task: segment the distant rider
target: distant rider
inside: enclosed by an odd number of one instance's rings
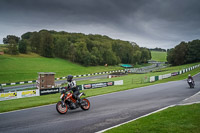
[[[76,81],[74,79],[73,81],[73,76],[72,75],[68,75],[67,79],[68,83],[68,84],[67,88],[73,91],[73,99],[74,97],[77,101],[78,102],[82,101],[80,99],[80,97],[78,97],[79,93],[80,93],[79,90],[76,85]]]
[[[193,84],[194,84],[194,80],[192,76],[189,74],[188,77],[187,81],[189,81],[191,79]]]

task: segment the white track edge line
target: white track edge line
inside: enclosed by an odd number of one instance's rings
[[[196,102],[195,102],[183,104],[176,104],[165,107],[158,110],[152,112],[144,115],[136,118],[132,120],[130,120],[126,122],[116,125],[106,129],[96,132],[97,133],[102,133],[109,130],[120,126],[134,121],[139,119],[150,115],[156,113],[167,109],[171,107],[180,106],[189,105],[196,104],[200,103],[200,101]]]
[[[200,102],[200,101],[196,101],[198,102],[193,102],[181,104],[177,104],[177,106],[182,106],[186,105],[199,104]]]
[[[106,129],[96,132],[97,133],[102,133],[113,128],[115,128],[128,123],[136,120],[150,115],[161,111],[171,107],[177,106],[181,106],[188,105],[196,104],[200,103],[200,101],[196,101],[198,102],[194,102],[182,104],[176,104],[165,107],[160,109],[147,114],[136,118],[132,120],[130,120],[126,122],[116,125]],[[200,91],[196,93],[188,98],[187,98],[181,101],[184,101],[196,95],[200,94]]]
[[[139,119],[150,115],[164,110],[169,108],[172,107],[177,106],[175,105],[171,105],[166,107],[165,107],[152,112],[144,115],[136,118],[128,121],[126,122],[124,122],[122,123],[111,127],[97,132],[95,133],[102,133],[109,130],[120,126],[126,124],[130,122],[132,122]]]
[[[181,101],[185,101],[191,98],[192,97],[196,96],[196,95],[200,94],[200,91],[191,96]]]

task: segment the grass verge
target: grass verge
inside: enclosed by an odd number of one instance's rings
[[[164,74],[178,71],[184,68],[187,68],[195,65],[199,63],[192,63],[194,64],[190,64],[181,66],[165,68],[165,71],[149,73],[145,74],[130,74],[126,76],[118,77],[110,79],[96,79],[81,81],[77,81],[77,83],[78,85],[90,83],[96,83],[100,82],[113,81],[122,80],[124,81],[124,85],[117,86],[113,86],[101,88],[84,90],[87,96],[88,97],[105,94],[114,92],[126,90],[140,87],[147,86],[155,84],[167,82],[171,81],[180,80],[187,78],[188,74],[194,75],[200,72],[200,67],[184,74],[165,79],[151,83],[146,83],[141,81],[144,77],[155,76]],[[54,94],[50,95],[46,95],[42,96],[25,98],[9,100],[5,101],[0,101],[0,112],[4,112],[21,109],[38,106],[50,104],[55,103],[60,100],[59,99],[60,94]]]
[[[95,66],[85,67],[78,64],[76,64],[66,60],[58,58],[50,58],[42,57],[36,54],[32,53],[30,54],[21,54],[13,56],[14,55],[0,55],[0,83],[10,83],[14,82],[25,81],[36,80],[38,76],[38,72],[54,72],[56,73],[55,77],[57,78],[66,76],[70,74],[75,75],[89,74],[98,72],[102,72],[114,70],[119,70],[124,68],[117,66],[106,66],[108,67],[102,66]]]
[[[119,127],[107,131],[104,133],[125,133],[123,132],[130,133],[199,133],[200,129],[200,123],[199,119],[200,113],[200,104],[192,104],[194,105],[177,106],[169,108],[165,110],[151,115],[126,124],[122,125]]]
[[[152,51],[151,50],[152,59],[151,60],[162,62],[166,62],[167,61],[166,56],[167,58],[167,53],[166,52]]]

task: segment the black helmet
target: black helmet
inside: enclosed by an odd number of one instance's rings
[[[72,81],[73,77],[72,75],[68,75],[67,77],[67,81],[70,82]]]

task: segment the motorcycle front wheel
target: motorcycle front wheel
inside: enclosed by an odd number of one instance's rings
[[[61,101],[59,101],[56,105],[56,109],[58,113],[63,114],[67,113],[68,109],[67,104],[66,106],[65,102],[63,106]]]
[[[90,103],[88,99],[82,99],[81,108],[82,110],[86,110],[85,111],[90,109]]]

